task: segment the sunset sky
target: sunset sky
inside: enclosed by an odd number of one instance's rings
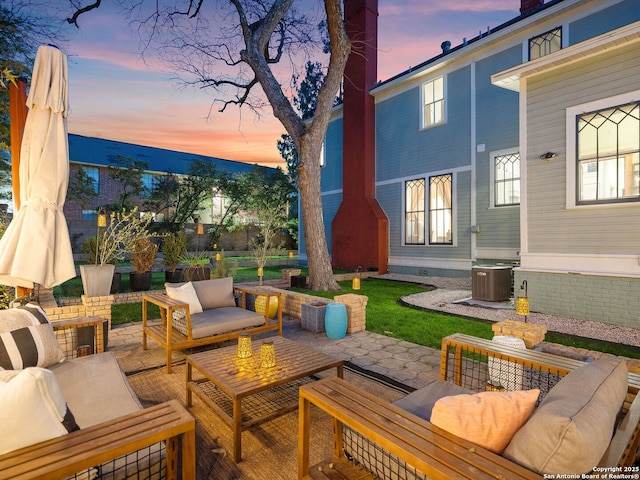
[[[266,108],[260,118],[246,108],[241,113],[237,107],[229,107],[225,113],[218,113],[214,106],[208,119],[213,96],[212,92],[177,87],[170,74],[153,61],[143,62],[138,52],[138,39],[134,38],[125,20],[110,8],[110,2],[104,2],[99,9],[80,18],[80,29],[70,34],[70,41],[64,49],[69,59],[70,99],[69,132],[77,134],[272,166],[283,163],[275,143],[285,130]],[[483,32],[517,16],[520,0],[379,0],[378,77],[383,81],[440,53],[442,41],[447,40],[454,46]]]

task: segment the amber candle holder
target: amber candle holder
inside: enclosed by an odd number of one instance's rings
[[[252,356],[252,347],[251,336],[248,334],[244,333],[239,335],[238,340],[238,349],[237,354],[238,358],[248,358]]]
[[[267,368],[276,366],[275,351],[275,344],[271,341],[266,341],[262,343],[260,352],[261,366],[263,368]]]

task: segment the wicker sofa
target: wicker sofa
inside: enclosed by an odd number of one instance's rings
[[[260,291],[260,287],[234,288],[232,277],[224,278],[174,284],[165,283],[165,292],[151,292],[143,296],[143,349],[147,349],[147,336],[157,342],[166,351],[167,373],[171,373],[172,352],[216,343],[236,338],[242,333],[252,334],[269,331],[276,331],[282,336],[282,301],[280,293],[271,291]],[[247,308],[247,298],[250,295],[263,298],[265,307],[262,314]],[[156,304],[160,308],[161,320],[152,323],[148,317],[148,304]],[[268,306],[272,305],[272,299],[277,300],[277,315],[273,322],[270,318]]]
[[[440,380],[392,404],[375,397],[339,379],[329,378],[303,386],[300,390],[299,478],[338,478],[425,479],[466,478],[476,480],[486,478],[555,478],[559,475],[603,474],[621,472],[633,473],[639,438],[640,400],[637,396],[640,378],[627,370],[626,362],[618,358],[605,358],[589,364],[545,353],[523,350],[460,334],[443,339]],[[313,466],[309,466],[309,407],[312,403],[330,414],[334,423],[334,457]],[[515,415],[512,406],[486,408],[486,397],[516,403],[516,397],[534,394],[533,413],[520,416],[522,423],[511,430],[499,447],[485,444],[485,433],[492,442]],[[485,392],[495,388],[494,379],[498,376],[505,378],[517,376],[523,391]],[[450,413],[449,423],[443,421],[443,411]],[[465,392],[483,392],[473,396]]]
[[[195,478],[195,420],[178,402],[172,401],[146,408],[142,406],[112,352],[102,352],[101,334],[104,319],[87,319],[50,323],[43,310],[33,303],[27,306],[0,311],[0,409],[0,422],[4,431],[0,443],[0,478],[137,478]],[[78,328],[91,328],[94,343],[88,347],[97,353],[85,355],[84,347],[77,348]]]

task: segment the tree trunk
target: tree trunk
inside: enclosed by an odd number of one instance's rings
[[[298,184],[299,188],[304,235],[309,271],[309,279],[308,283],[311,290],[320,290],[324,291],[335,290],[341,290],[334,277],[329,255],[323,218],[320,182],[320,161],[306,160],[314,155],[303,147],[300,153],[300,164],[304,166],[299,169],[299,175]]]

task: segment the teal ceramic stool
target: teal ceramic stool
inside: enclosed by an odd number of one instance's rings
[[[330,303],[326,305],[325,316],[325,328],[327,337],[333,339],[340,339],[346,337],[348,319],[347,316],[346,305],[341,303]]]

